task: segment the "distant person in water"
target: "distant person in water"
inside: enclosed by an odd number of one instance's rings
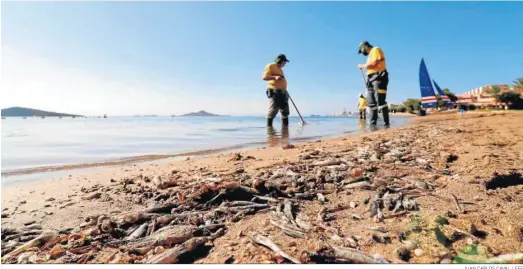
[[[465,112],[465,106],[464,105],[460,105],[459,108],[459,112],[460,114],[464,114]]]
[[[361,69],[367,69],[367,77],[368,107],[371,118],[369,122],[373,125],[377,125],[378,111],[382,112],[385,125],[390,125],[388,106],[386,100],[387,89],[389,80],[388,76],[388,72],[386,68],[386,59],[383,51],[381,48],[372,46],[367,40],[360,43],[358,50],[358,54],[368,55],[366,64],[360,64],[357,66]]]
[[[367,100],[361,92],[359,95],[358,106],[359,116],[360,114],[360,119],[366,120],[366,114]]]
[[[267,115],[267,126],[272,126],[274,117],[280,112],[281,114],[282,124],[285,126],[289,124],[288,118],[289,116],[289,109],[287,89],[287,82],[282,69],[289,61],[284,54],[279,54],[276,58],[273,63],[267,64],[262,75],[263,80],[268,81],[268,87],[266,91],[267,96],[269,99],[269,107]]]

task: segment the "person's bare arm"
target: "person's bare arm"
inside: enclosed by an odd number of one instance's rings
[[[274,80],[282,80],[285,78],[282,76],[274,76],[267,74],[265,76],[264,74],[263,80],[267,81]]]
[[[382,50],[380,49],[376,49],[371,52],[371,55],[369,55],[369,59],[376,59],[366,64],[363,64],[359,65],[360,69],[371,68],[373,68],[380,64],[381,62],[385,60],[385,57]]]
[[[267,66],[264,71],[262,79],[266,81],[277,80],[281,80],[285,78],[282,76],[277,76],[271,75],[272,73],[270,66]]]
[[[380,59],[372,62],[368,64],[366,64],[366,68],[371,68],[375,67],[380,64],[380,62],[384,61],[384,57],[383,59]]]

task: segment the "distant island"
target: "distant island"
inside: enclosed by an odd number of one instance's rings
[[[1,116],[4,117],[30,117],[34,116],[41,117],[82,117],[84,116],[63,113],[59,113],[40,110],[28,108],[20,107],[10,107],[12,108],[1,109]]]
[[[201,111],[189,113],[181,115],[182,116],[222,116],[220,115],[214,114],[201,110]]]

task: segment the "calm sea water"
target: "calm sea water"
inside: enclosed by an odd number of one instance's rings
[[[291,118],[289,129],[282,129],[279,117],[274,120],[274,129],[266,129],[264,117],[110,117],[105,119],[101,118],[9,118],[2,120],[1,140],[2,172],[46,166],[68,165],[112,161],[138,156],[162,154],[176,154],[211,149],[217,149],[235,146],[275,146],[284,143],[355,132],[365,131],[369,129],[355,117],[317,117],[305,118],[307,125],[301,127],[299,118]],[[405,117],[392,117],[391,122],[392,126],[404,125],[409,119]]]

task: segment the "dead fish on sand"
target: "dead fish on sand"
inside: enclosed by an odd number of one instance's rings
[[[373,226],[369,227],[365,227],[365,229],[369,230],[376,231],[384,233],[390,232],[389,231],[387,228],[383,227],[376,227]]]

